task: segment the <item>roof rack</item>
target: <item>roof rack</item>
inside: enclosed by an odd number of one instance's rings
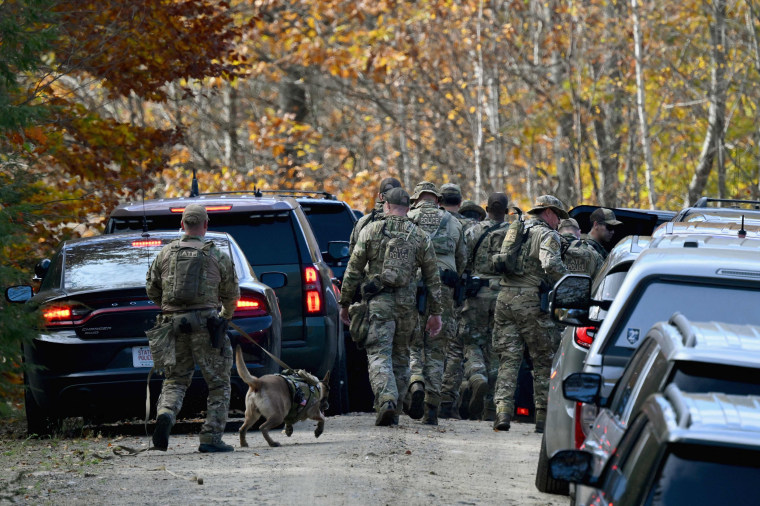
[[[322,195],[325,199],[332,200],[337,200],[336,196],[326,191],[310,190],[293,190],[288,189],[284,190],[257,190],[262,193],[267,193],[285,195],[313,195],[311,194]]]
[[[717,203],[740,204],[748,204],[753,205],[755,209],[760,209],[760,200],[749,200],[727,199],[714,198],[704,197],[700,197],[696,202],[693,207],[708,207],[708,203]]]

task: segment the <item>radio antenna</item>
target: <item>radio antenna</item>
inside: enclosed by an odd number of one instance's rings
[[[199,189],[196,172],[196,168],[195,167],[191,170],[193,170],[193,174],[190,197],[198,197],[199,195]]]
[[[738,232],[738,238],[742,238],[742,239],[746,238],[746,234],[747,234],[746,230],[744,228],[744,215],[742,215],[741,220],[741,228]]]
[[[142,225],[143,231],[142,236],[147,238],[148,234],[148,228],[146,212],[145,205],[145,190],[144,173],[144,169],[141,165],[141,176],[140,180],[141,182],[142,204],[143,215],[142,218]]]

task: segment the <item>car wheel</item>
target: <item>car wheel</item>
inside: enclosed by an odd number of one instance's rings
[[[374,395],[369,380],[367,356],[365,350],[358,347],[355,342],[351,339],[350,334],[346,331],[344,335],[344,339],[347,363],[348,395],[349,405],[352,412],[373,412]]]
[[[336,359],[332,370],[330,374],[330,391],[328,399],[329,407],[326,414],[330,416],[342,414],[349,412],[348,378],[345,348],[342,346],[339,347],[339,355]]]
[[[51,415],[48,411],[41,408],[34,399],[25,376],[25,408],[27,423],[27,431],[28,435],[44,436],[53,434],[60,425],[60,418]]]
[[[541,445],[535,483],[538,490],[545,493],[561,495],[569,495],[569,482],[560,480],[556,480],[552,478],[549,472],[549,458],[546,452],[546,443],[544,434]]]

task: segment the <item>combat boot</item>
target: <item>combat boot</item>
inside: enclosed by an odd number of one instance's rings
[[[471,398],[471,394],[472,392],[468,383],[467,387],[460,391],[461,402],[459,410],[460,419],[469,419],[469,405]]]
[[[488,382],[479,377],[475,377],[470,380],[471,397],[469,403],[469,415],[470,419],[475,420],[480,419],[484,406],[485,397],[488,392]]]
[[[204,453],[233,452],[235,448],[223,442],[221,434],[201,434],[200,439],[199,452]]]
[[[172,416],[168,413],[163,413],[157,417],[156,423],[153,435],[152,437],[153,445],[152,449],[163,451],[167,451],[169,436],[174,423]]]
[[[483,411],[481,418],[482,421],[494,421],[496,416],[496,413],[494,408],[490,408],[486,407]]]
[[[438,407],[431,404],[425,403],[425,414],[422,420],[423,423],[429,425],[438,425]]]
[[[496,417],[493,424],[493,429],[496,431],[508,431],[510,428],[511,416],[507,413],[496,413]]]
[[[377,413],[376,417],[375,426],[388,426],[392,424],[396,415],[396,406],[395,402],[391,401],[385,401],[381,406]]]
[[[453,402],[441,402],[439,409],[439,418],[446,419],[453,418]]]
[[[412,384],[409,389],[410,405],[408,411],[408,415],[413,419],[418,420],[422,418],[424,414],[424,406],[425,390],[422,382],[417,381]]]

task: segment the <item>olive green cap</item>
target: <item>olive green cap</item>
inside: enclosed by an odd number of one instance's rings
[[[403,188],[397,187],[389,190],[385,192],[385,202],[394,205],[409,207],[410,203],[410,198],[407,192]]]
[[[197,204],[189,204],[184,210],[182,216],[182,222],[187,226],[195,226],[204,223],[208,220],[208,215],[205,207]]]
[[[563,203],[557,198],[551,195],[543,195],[536,198],[534,205],[527,213],[532,214],[538,214],[547,209],[551,209],[555,211],[561,219],[566,219],[570,217],[564,207]]]

